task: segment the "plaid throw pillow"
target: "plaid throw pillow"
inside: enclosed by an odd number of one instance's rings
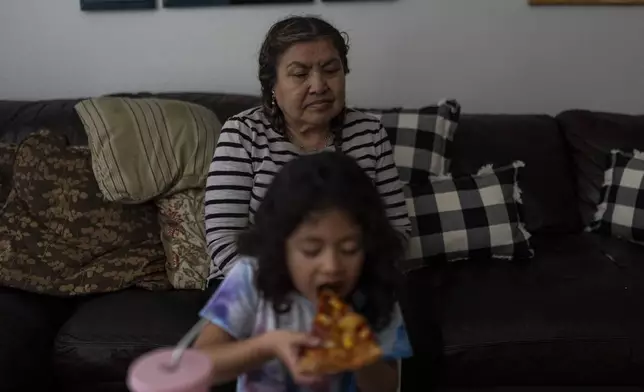
[[[608,235],[644,244],[644,153],[637,151],[630,153],[614,150],[610,156],[610,162],[604,176],[604,184],[602,188],[600,203],[597,209],[594,220],[589,226],[589,230]]]
[[[519,205],[521,201],[519,188],[516,181],[519,170],[523,165],[522,161],[495,170],[489,165],[481,168],[477,174],[454,179],[449,176],[434,177],[429,184],[405,186],[405,191],[412,227],[408,257],[402,268],[406,270],[422,267],[430,260],[451,262],[465,259],[490,258],[510,260],[533,257],[533,251],[529,242],[530,235],[524,227],[520,219]]]
[[[393,150],[395,163],[398,169],[401,181],[405,184],[424,184],[428,182],[430,176],[447,174],[449,170],[451,145],[460,117],[460,104],[454,100],[445,100],[434,106],[430,106],[419,109],[405,109],[399,108],[382,110],[374,109],[357,109],[379,119],[387,131]]]

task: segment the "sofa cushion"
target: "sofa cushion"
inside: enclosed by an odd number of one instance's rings
[[[451,171],[456,176],[475,173],[481,166],[488,164],[502,166],[518,160],[524,162],[526,166],[522,171],[519,185],[523,192],[523,209],[526,226],[529,231],[535,233],[569,233],[581,230],[574,185],[574,179],[564,138],[553,117],[538,115],[462,115],[454,139]]]
[[[60,100],[20,101],[0,100],[0,142],[13,143],[18,143],[30,134],[42,128],[49,128],[59,134],[66,136],[72,145],[87,145],[87,137],[82,124],[74,108],[80,99],[62,99]],[[213,111],[222,121],[242,111],[261,104],[259,96],[217,93],[171,92],[169,93],[123,93],[114,95],[141,98],[153,97],[167,99],[174,99],[199,104]]]
[[[6,101],[0,100],[0,141],[6,143],[17,144],[33,133],[45,127],[60,135],[65,136],[71,145],[86,145],[87,139],[80,120],[74,111],[75,99],[63,99],[59,100],[27,101]]]
[[[605,172],[600,201],[594,219],[589,228],[594,231],[604,235],[613,236],[627,240],[644,244],[644,154],[639,152],[629,153],[616,150],[611,153],[609,165]]]
[[[452,385],[562,385],[590,385],[633,382],[637,374],[630,364],[632,341],[631,319],[635,310],[629,308],[628,273],[605,256],[595,234],[585,233],[557,238],[532,237],[537,255],[528,263],[451,263],[443,272],[443,286],[440,292],[440,317],[442,325],[446,382]]]
[[[644,151],[644,115],[636,116],[630,115],[582,110],[570,110],[561,113],[556,117],[570,146],[575,170],[577,192],[580,202],[579,206],[584,225],[589,224],[592,220],[599,202],[606,166],[606,162],[612,149],[617,149],[627,151],[637,150]]]
[[[204,204],[205,188],[189,189],[155,201],[159,211],[159,223],[161,227],[161,236],[166,255],[166,271],[171,284],[177,289],[205,289],[207,282],[211,260],[207,249],[205,234],[205,225]]]
[[[0,287],[0,312],[2,319],[0,323],[0,391],[7,392],[17,392],[45,390],[50,390],[54,382],[50,359],[53,353],[54,341],[58,330],[74,309],[75,303],[72,299],[48,297],[9,288]]]
[[[644,383],[644,333],[644,312],[642,312],[642,304],[644,304],[644,245],[629,242],[613,237],[602,236],[598,238],[600,248],[614,263],[625,271],[628,281],[625,287],[625,291],[629,294],[628,298],[629,314],[630,312],[629,323],[632,338],[631,347],[631,352],[633,367],[639,371],[640,377],[640,383]]]
[[[211,111],[199,105],[175,100],[103,97],[80,101],[76,108],[87,132],[92,155],[92,165],[96,179],[105,198],[110,201],[129,203],[140,203],[188,189],[205,187],[206,179],[221,126],[217,116]]]
[[[451,156],[451,145],[457,128],[461,110],[460,104],[454,100],[446,100],[434,105],[416,109],[393,108],[389,109],[356,109],[375,117],[380,121],[386,130],[392,146],[395,163],[399,172],[400,180],[405,184],[424,184],[428,182],[430,176],[446,174],[449,170]]]
[[[0,284],[29,291],[62,296],[70,296],[118,290],[135,285],[152,289],[165,289],[169,287],[164,268],[164,251],[159,236],[156,207],[152,204],[131,206],[103,201],[93,175],[88,147],[68,146],[63,137],[44,131],[26,138],[20,145],[16,153],[12,189],[0,216]]]
[[[129,366],[133,359],[146,352],[161,347],[174,345],[197,322],[199,310],[208,301],[204,292],[195,290],[175,290],[163,292],[153,292],[136,289],[128,289],[119,292],[100,295],[85,299],[60,330],[55,343],[55,372],[68,382],[104,382],[124,380]]]
[[[445,261],[450,262],[468,259],[484,260],[490,258],[510,260],[530,258],[534,254],[529,242],[530,235],[525,229],[520,214],[521,192],[517,185],[518,172],[524,167],[521,161],[513,164],[495,169],[489,166],[483,166],[476,175],[453,178],[451,176],[433,177],[427,185],[409,185],[404,187],[412,228],[408,254],[405,269],[420,267],[433,261]]]
[[[231,117],[251,108],[261,105],[261,100],[259,96],[251,95],[220,93],[186,92],[169,92],[159,93],[141,92],[139,93],[118,93],[110,96],[116,96],[134,98],[155,98],[177,100],[194,103],[209,109],[215,113],[222,123]]]

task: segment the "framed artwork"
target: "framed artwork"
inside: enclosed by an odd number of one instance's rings
[[[644,5],[644,0],[529,0],[529,5]]]
[[[315,0],[163,0],[164,7],[169,8],[189,7],[212,6],[244,5],[255,4],[261,4],[265,5],[276,4],[313,3]]]
[[[80,0],[80,4],[81,10],[86,11],[116,10],[131,10],[156,9],[156,0]]]

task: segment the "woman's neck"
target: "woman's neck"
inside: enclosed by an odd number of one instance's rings
[[[306,151],[316,151],[328,146],[330,143],[332,135],[329,127],[301,127],[299,128],[287,127],[287,134],[290,141],[300,149]]]

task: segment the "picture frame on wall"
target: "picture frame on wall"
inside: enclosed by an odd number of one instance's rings
[[[163,4],[165,8],[201,7],[208,6],[255,5],[268,5],[304,3],[313,3],[315,0],[163,0]]]
[[[80,7],[82,11],[98,11],[121,10],[147,10],[156,8],[156,0],[80,0]]]

